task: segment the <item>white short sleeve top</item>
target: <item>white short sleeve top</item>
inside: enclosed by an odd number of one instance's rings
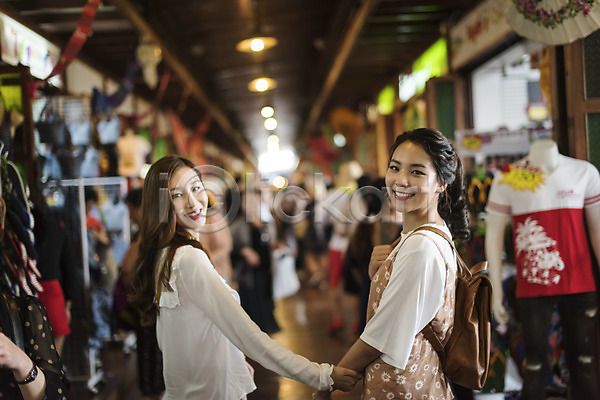
[[[389,256],[394,258],[392,271],[389,282],[383,293],[377,311],[368,323],[360,337],[364,342],[382,352],[382,360],[396,368],[405,369],[409,357],[415,336],[433,319],[443,302],[444,286],[446,278],[446,266],[439,248],[443,251],[450,268],[456,271],[456,260],[452,248],[446,240],[436,233],[429,231],[423,231],[408,237],[412,231],[403,233],[403,238]],[[427,224],[442,230],[450,237],[450,232],[446,226]]]

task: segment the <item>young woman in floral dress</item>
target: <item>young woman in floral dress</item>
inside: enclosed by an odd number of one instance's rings
[[[452,248],[443,237],[434,232],[423,230],[413,233],[418,227],[427,226],[436,228],[455,238],[465,239],[469,237],[467,210],[465,203],[462,164],[450,142],[439,131],[424,128],[399,134],[391,149],[386,178],[387,191],[394,210],[402,214],[403,228],[400,240],[396,246],[375,246],[368,270],[372,278],[365,331],[338,363],[341,366],[364,372],[363,399],[453,399],[449,381],[442,372],[437,353],[420,332],[430,321],[439,338],[443,340],[450,332],[453,322],[456,263]],[[317,392],[314,397],[320,399],[329,399],[329,392]]]

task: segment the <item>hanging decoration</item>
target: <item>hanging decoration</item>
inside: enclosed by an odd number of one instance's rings
[[[179,155],[184,156],[187,154],[187,142],[188,132],[186,128],[181,121],[175,112],[169,110],[167,113],[171,128],[176,149]]]
[[[177,113],[180,117],[181,116],[187,107],[188,101],[189,98],[191,94],[191,90],[189,86],[185,86],[180,99],[179,104],[178,102]]]
[[[156,111],[158,104],[160,104],[168,86],[170,79],[171,73],[170,69],[166,68],[162,75],[159,87],[153,104],[148,110],[141,114],[135,115],[126,116],[127,121],[131,126],[135,126],[138,122],[150,116]]]
[[[189,156],[190,158],[200,160],[205,136],[208,131],[213,116],[209,113],[206,113],[202,120],[197,124],[194,130],[190,134],[176,113],[170,110],[167,114],[169,119],[174,141],[178,154],[185,156]]]
[[[157,65],[162,61],[162,50],[152,39],[149,35],[144,34],[136,50],[137,59],[142,69],[144,82],[152,89],[154,89],[158,83]]]
[[[91,33],[91,26],[95,18],[97,11],[101,4],[101,0],[88,0],[87,4],[84,7],[78,24],[58,62],[45,80],[46,82],[52,77],[63,73],[67,67],[77,56],[90,35]]]
[[[121,105],[127,96],[132,90],[135,77],[138,67],[135,57],[134,52],[132,52],[128,64],[126,75],[116,92],[111,95],[106,95],[96,88],[93,89],[92,98],[92,115],[107,115],[113,113],[111,112]]]
[[[339,157],[339,153],[324,136],[314,136],[309,138],[308,139],[308,146],[310,153],[310,157],[313,162],[319,166],[326,175],[332,176],[332,162]]]
[[[210,127],[210,124],[212,120],[212,114],[207,112],[202,120],[198,123],[188,139],[187,143],[188,155],[194,164],[199,165],[204,164],[205,160],[203,156],[204,140],[207,133]]]
[[[600,28],[600,7],[597,0],[498,0],[500,5],[504,7],[504,14],[507,22],[518,34],[528,39],[550,45],[564,45],[586,37]]]

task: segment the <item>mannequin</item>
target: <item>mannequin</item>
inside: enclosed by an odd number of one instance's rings
[[[566,339],[567,363],[571,377],[571,398],[598,399],[597,377],[594,342],[597,319],[596,286],[593,275],[591,257],[600,262],[600,176],[597,169],[588,162],[560,155],[556,143],[550,139],[533,142],[526,158],[504,168],[495,175],[486,208],[488,212],[486,229],[485,248],[494,294],[492,309],[498,323],[507,324],[508,314],[503,305],[502,276],[502,253],[504,245],[504,232],[508,219],[512,216],[517,272],[517,304],[523,329],[527,362],[522,395],[523,399],[543,399],[545,378],[548,374],[547,349],[549,321],[554,305],[558,307]],[[587,246],[588,235],[592,244],[593,254]],[[583,371],[593,371],[585,379]],[[588,224],[586,233],[584,221]]]
[[[126,177],[139,177],[143,165],[147,156],[151,150],[151,146],[145,139],[138,135],[130,128],[126,128],[123,136],[120,137],[117,142],[118,162],[118,175]]]
[[[559,161],[559,154],[557,145],[553,140],[547,139],[535,141],[531,145],[530,150],[527,158],[530,165],[537,167],[548,173],[552,172],[557,168]]]
[[[503,304],[502,276],[501,272],[502,266],[502,255],[504,244],[504,231],[510,216],[509,214],[488,213],[486,222],[485,251],[488,267],[489,274],[493,287],[493,301],[492,308],[494,316],[497,322],[504,326],[508,321],[510,317]],[[559,154],[557,145],[553,140],[543,139],[532,143],[527,157],[528,165],[536,167],[547,173],[553,172],[558,165],[559,159]],[[600,249],[594,249],[596,254],[600,254]],[[594,243],[600,246],[596,240]],[[599,218],[597,224],[600,224]],[[599,208],[596,212],[600,212]]]

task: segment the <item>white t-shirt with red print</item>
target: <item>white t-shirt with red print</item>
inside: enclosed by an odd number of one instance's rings
[[[550,173],[528,166],[526,159],[506,166],[496,173],[490,192],[486,208],[489,213],[512,215],[514,247],[517,270],[517,297],[521,298],[590,292],[596,290],[591,261],[592,253],[589,247],[584,222],[584,208],[600,206],[600,175],[597,169],[589,162],[559,155],[559,163],[556,169]]]

